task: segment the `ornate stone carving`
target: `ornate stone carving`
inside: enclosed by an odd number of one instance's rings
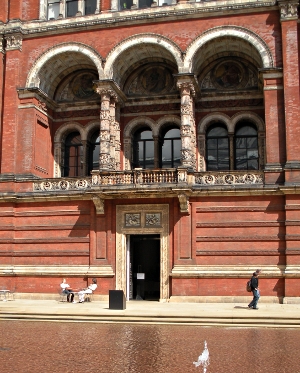
[[[125,226],[128,227],[135,226],[133,227],[141,226],[141,214],[139,213],[126,213],[125,216]]]
[[[161,214],[159,213],[150,213],[152,214],[146,213],[145,216],[145,226],[161,226]]]
[[[297,10],[299,3],[299,1],[297,0],[295,1],[279,1],[278,4],[280,8],[281,20],[288,20],[293,19],[297,20],[298,18]]]
[[[6,41],[6,51],[15,50],[22,50],[22,42],[23,38],[21,34],[16,34],[12,35],[8,35],[5,37]]]
[[[104,200],[102,199],[98,196],[94,196],[92,199],[92,200],[94,204],[96,209],[96,213],[99,214],[104,214]]]
[[[189,213],[189,197],[185,194],[179,194],[178,197],[180,204],[180,211],[183,213]]]
[[[263,172],[255,171],[257,172],[248,172],[243,173],[239,172],[201,172],[195,174],[195,183],[202,185],[232,185],[263,184],[264,181]]]

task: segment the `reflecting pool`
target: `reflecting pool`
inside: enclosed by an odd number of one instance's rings
[[[102,324],[98,323],[72,322],[60,322],[0,321],[0,373],[7,373],[55,373],[65,373],[70,372],[85,373],[183,373],[196,372],[203,373],[203,367],[194,364],[203,351],[205,340],[209,351],[210,363],[207,368],[206,373],[300,373],[299,355],[300,341],[300,329],[238,328],[220,328],[173,325]]]

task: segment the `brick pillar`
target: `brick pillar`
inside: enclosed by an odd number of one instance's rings
[[[265,113],[266,139],[266,146],[265,151],[266,155],[265,174],[265,180],[266,184],[282,183],[284,180],[283,167],[284,169],[286,151],[285,132],[285,127],[284,108],[283,104],[284,100],[283,87],[283,75],[281,69],[269,68],[271,69],[264,69],[260,70],[263,81],[263,86]]]
[[[300,134],[299,119],[299,103],[300,105],[299,95],[299,40],[297,28],[298,20],[297,9],[298,1],[288,0],[282,0],[278,2],[280,8],[281,14],[282,46],[283,66],[284,77],[283,75],[284,91],[285,117],[286,135],[286,154],[287,156],[285,168],[285,181],[287,185],[300,182],[300,164],[299,141]]]
[[[17,153],[19,153],[15,146],[17,141],[18,125],[16,110],[19,102],[16,88],[20,84],[18,79],[20,72],[19,55],[22,48],[22,35],[18,34],[13,34],[6,37],[6,55],[5,74],[6,80],[5,85],[3,105],[2,139],[2,148],[1,171],[2,174],[11,175],[16,172],[15,165],[16,167],[15,157]],[[21,135],[25,129],[21,125],[19,129]],[[2,157],[4,153],[6,157]]]
[[[181,157],[181,162],[182,166],[191,169],[196,170],[196,141],[195,120],[194,99],[196,86],[193,77],[187,76],[178,76],[177,87],[179,88],[181,97],[181,140],[182,144]]]
[[[1,0],[0,13],[0,22],[6,23],[8,19],[8,4],[10,0]]]

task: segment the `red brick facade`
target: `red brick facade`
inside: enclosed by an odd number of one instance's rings
[[[106,298],[110,289],[123,289],[128,299],[137,296],[175,301],[247,301],[246,280],[258,268],[262,268],[261,283],[263,299],[270,302],[297,302],[300,292],[300,221],[299,84],[300,32],[297,1],[229,1],[160,3],[154,2],[142,10],[136,0],[130,9],[116,0],[91,2],[95,8],[87,8],[88,2],[80,1],[74,15],[68,16],[70,9],[64,0],[54,7],[45,0],[2,0],[0,11],[0,97],[1,149],[0,182],[0,286],[16,290],[18,296],[55,296],[62,278],[67,277],[74,288],[82,288],[94,277],[98,279],[97,295]],[[144,259],[155,255],[149,247],[157,247],[159,259]],[[146,273],[145,282],[137,282],[137,273]],[[174,157],[179,148],[180,162]]]

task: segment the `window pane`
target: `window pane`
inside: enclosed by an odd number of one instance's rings
[[[246,148],[246,139],[244,138],[237,138],[236,141],[236,146],[237,150],[239,148]]]
[[[257,148],[258,146],[258,144],[257,137],[253,137],[255,138],[247,138],[247,148]]]
[[[180,166],[181,164],[181,139],[176,139],[174,140],[173,141],[173,166],[174,168]]]
[[[257,132],[256,130],[253,126],[249,126],[245,125],[237,129],[236,134],[236,136],[257,136]]]
[[[217,139],[208,139],[207,142],[207,148],[210,149],[217,149],[218,143]]]
[[[75,16],[78,10],[78,0],[67,0],[66,6],[67,8],[67,17],[71,17]]]
[[[152,1],[153,0],[139,0],[139,8],[144,8],[151,7]]]
[[[145,141],[144,146],[146,147],[145,158],[145,167],[143,168],[154,168],[154,142],[152,141]]]
[[[208,130],[207,135],[207,137],[220,137],[227,136],[227,130],[225,128],[221,127],[218,126]]]
[[[131,0],[120,0],[120,1],[119,9],[122,10],[131,9],[132,5],[133,5],[133,1]]]
[[[48,14],[47,18],[48,20],[53,19],[57,19],[59,15],[60,9],[60,3],[58,0],[57,2],[51,1],[52,2],[48,2]]]
[[[81,163],[83,152],[83,148],[81,142],[80,134],[77,131],[68,135],[65,142],[65,148],[64,171],[64,176],[75,177],[81,175]]]
[[[85,3],[85,15],[91,14],[95,14],[95,13],[97,6],[97,0],[86,0]]]

